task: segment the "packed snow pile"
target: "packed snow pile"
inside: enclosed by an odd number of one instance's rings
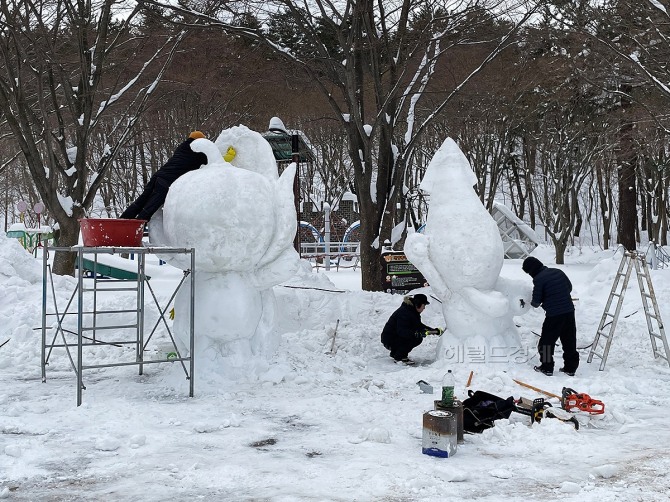
[[[517,319],[522,345],[513,357],[483,351],[477,346],[453,346],[449,357],[436,360],[438,337],[429,337],[410,354],[419,363],[415,368],[394,363],[379,341],[382,326],[403,299],[389,294],[361,292],[358,272],[313,273],[305,266],[291,280],[273,288],[278,304],[279,345],[262,370],[224,374],[210,372],[206,361],[197,361],[195,397],[188,398],[188,383],[178,363],[148,364],[140,376],[135,366],[85,370],[83,406],[76,408],[76,379],[64,349],[53,349],[44,384],[41,380],[40,362],[41,344],[41,266],[14,241],[0,236],[0,345],[0,380],[0,496],[10,500],[175,500],[179,499],[308,501],[321,500],[486,500],[607,501],[630,500],[665,501],[670,489],[667,414],[670,403],[670,369],[665,361],[653,359],[636,282],[631,280],[605,371],[585,362],[621,255],[572,249],[563,268],[574,284],[581,364],[575,377],[542,375],[532,370],[543,313],[535,310]],[[479,435],[466,435],[455,456],[445,460],[421,454],[422,416],[437,400],[442,376],[450,368],[456,374],[456,395],[464,398],[470,370],[474,372],[471,388],[504,397],[544,397],[515,383],[514,378],[555,394],[566,385],[607,403],[605,415],[581,418],[580,430],[553,418],[531,425],[528,417],[515,413]],[[110,363],[134,353],[132,348],[104,346],[84,352],[86,364]],[[651,271],[663,317],[670,318],[670,270]],[[181,276],[165,264],[151,277],[152,285],[165,300]],[[134,295],[101,296],[98,309],[133,307]],[[428,325],[444,325],[439,302],[433,300],[422,317]],[[502,266],[501,276],[525,281],[520,261],[510,260]],[[58,298],[67,301],[74,286],[74,278],[56,278]],[[421,379],[433,385],[437,393],[424,395],[416,384]],[[541,246],[534,254],[551,264],[551,250]],[[156,335],[164,341],[165,330]]]

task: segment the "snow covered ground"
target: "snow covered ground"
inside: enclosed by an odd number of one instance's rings
[[[278,352],[259,376],[239,374],[229,378],[196,366],[195,398],[188,398],[188,384],[178,363],[148,365],[141,377],[134,366],[85,371],[83,405],[76,408],[75,376],[63,349],[52,354],[45,384],[40,381],[42,267],[13,240],[0,236],[0,343],[9,342],[0,349],[0,498],[16,501],[39,500],[76,501],[80,500],[353,501],[393,501],[456,500],[667,501],[670,490],[670,426],[670,369],[664,360],[653,358],[636,280],[632,278],[605,371],[598,371],[598,362],[586,364],[588,349],[581,349],[581,365],[574,379],[557,373],[550,378],[534,372],[535,348],[544,314],[538,310],[518,319],[524,347],[484,355],[485,362],[477,362],[477,347],[455,347],[453,360],[433,361],[437,339],[429,337],[410,355],[421,364],[413,368],[395,364],[378,340],[381,327],[402,299],[398,296],[360,291],[360,274],[350,270],[299,276],[276,288],[283,336]],[[550,418],[531,426],[527,417],[517,414],[479,435],[467,435],[453,458],[441,459],[421,454],[422,416],[439,396],[422,393],[415,382],[425,380],[437,389],[447,368],[457,375],[456,393],[463,398],[469,371],[475,371],[471,388],[499,395],[532,398],[542,396],[513,382],[515,378],[559,395],[564,385],[606,402],[606,413],[599,417],[581,417],[581,430]],[[574,284],[579,348],[592,342],[621,257],[613,252],[572,249],[563,267]],[[663,317],[670,320],[670,269],[651,272]],[[152,284],[164,301],[182,273],[166,266],[152,269]],[[86,363],[113,362],[133,351],[107,347],[88,352]],[[133,295],[120,294],[99,299],[99,309],[133,307]],[[444,326],[436,300],[422,316],[427,325]],[[516,260],[505,261],[504,276],[529,280]],[[56,285],[60,299],[67,299],[75,283],[72,278],[57,278]],[[542,247],[533,254],[552,267],[552,250]],[[333,331],[339,318],[334,354],[330,353]]]

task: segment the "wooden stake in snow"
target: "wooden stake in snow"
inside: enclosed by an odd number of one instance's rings
[[[330,352],[329,352],[331,355],[335,353],[335,344],[337,332],[339,324],[340,319],[337,319],[336,325],[334,330],[333,335]]]
[[[471,384],[473,378],[474,372],[471,370],[467,381],[466,388],[469,388]]]

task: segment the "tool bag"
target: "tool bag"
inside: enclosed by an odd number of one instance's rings
[[[494,421],[500,419],[507,419],[512,412],[516,410],[516,405],[512,396],[505,399],[483,391],[468,391],[469,397],[463,401],[463,430],[472,433],[479,433],[494,426]]]

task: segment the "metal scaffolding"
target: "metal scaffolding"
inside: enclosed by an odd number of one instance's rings
[[[142,376],[144,364],[171,362],[180,362],[189,383],[189,396],[193,398],[194,386],[194,352],[195,250],[191,248],[115,247],[47,247],[43,254],[42,335],[41,359],[42,381],[46,383],[46,368],[54,348],[64,348],[77,378],[77,406],[82,404],[82,390],[86,389],[83,382],[83,371],[87,369],[137,365]],[[160,304],[146,274],[146,258],[147,254],[190,254],[190,269],[186,271],[164,306]],[[186,283],[190,275],[190,344],[188,357],[180,353],[165,316],[176,295]],[[77,284],[62,312],[59,307],[48,257],[50,251],[75,253]],[[84,348],[104,346],[118,347],[135,346],[135,361],[120,361],[104,364],[85,364]],[[136,256],[134,272],[121,278],[102,278],[101,271],[108,272],[109,267],[97,262],[101,255],[132,254]],[[151,339],[162,321],[165,327],[177,357],[146,360],[144,354]],[[98,296],[112,292],[134,292],[136,296],[136,309],[112,310],[98,310]],[[160,316],[145,339],[144,303],[146,289],[150,293]],[[112,318],[117,314],[125,315],[134,314],[134,322],[127,324],[98,324],[99,317]],[[135,337],[125,336],[131,339],[100,339],[97,332],[106,331],[113,335],[132,329]],[[67,329],[64,322],[70,316],[77,316],[76,331]],[[92,310],[84,310],[86,294],[92,295]],[[47,338],[47,331],[53,331],[52,337]],[[74,358],[72,351],[76,346],[76,354]],[[51,318],[55,322],[47,323]]]

